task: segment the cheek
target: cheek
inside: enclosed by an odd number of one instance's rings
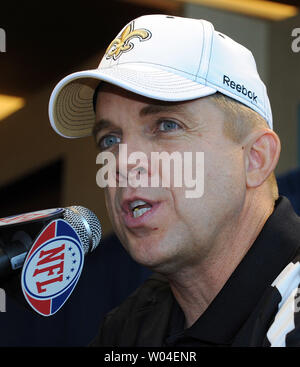
[[[211,156],[207,156],[204,178],[205,178],[204,193],[208,195],[212,201],[219,201],[219,205],[223,204],[227,205],[232,200],[236,200],[241,201],[241,196],[245,195],[246,185],[245,167],[244,163],[243,156],[239,154],[231,154],[222,156],[219,155],[215,157]]]
[[[176,225],[183,225],[186,229],[191,230],[195,222],[199,212],[199,201],[201,198],[196,199],[188,198],[186,196],[187,187],[176,188],[171,189],[172,200],[170,204],[170,208],[168,218],[170,222]]]

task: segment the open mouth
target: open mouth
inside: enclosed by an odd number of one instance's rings
[[[147,211],[151,210],[152,206],[151,204],[146,202],[142,200],[135,200],[129,204],[129,206],[131,213],[134,218],[137,218],[141,216],[147,212]]]
[[[138,197],[133,197],[123,200],[121,205],[122,211],[122,218],[126,227],[133,229],[142,227],[157,226],[157,221],[160,221],[161,219],[157,219],[158,214],[161,207],[161,201],[156,201],[144,198]]]

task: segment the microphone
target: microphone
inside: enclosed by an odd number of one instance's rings
[[[43,229],[47,225],[54,220],[59,219],[65,220],[76,232],[81,242],[83,249],[85,255],[93,251],[99,244],[101,237],[101,226],[99,221],[95,214],[90,210],[81,206],[71,206],[66,208],[60,208],[50,209],[33,212],[2,218],[0,218],[0,279],[8,277],[23,266],[25,259],[33,244],[35,239]]]

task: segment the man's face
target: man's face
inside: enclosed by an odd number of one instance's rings
[[[246,191],[245,160],[243,147],[223,135],[223,126],[226,116],[208,97],[191,101],[176,103],[166,103],[139,96],[110,85],[105,85],[98,94],[96,110],[96,140],[100,150],[114,153],[118,162],[119,144],[126,144],[128,155],[134,152],[144,152],[149,159],[148,170],[145,174],[150,178],[152,174],[150,161],[151,152],[180,152],[183,157],[184,152],[204,152],[204,194],[198,198],[186,198],[186,187],[175,187],[171,180],[170,187],[105,187],[105,198],[108,211],[114,230],[129,253],[136,261],[155,270],[168,273],[198,262],[216,251],[224,239],[231,234],[238,222],[244,203]],[[140,216],[135,218],[130,205],[137,199],[147,203],[148,210]],[[121,168],[117,166],[119,176],[123,175]],[[127,165],[128,173],[134,165]]]

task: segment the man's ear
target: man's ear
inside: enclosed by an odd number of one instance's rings
[[[262,129],[254,132],[249,136],[245,145],[246,161],[246,178],[248,187],[257,187],[261,185],[269,176],[274,170],[277,164],[279,158],[281,147],[280,140],[277,134],[273,130],[267,129]]]

